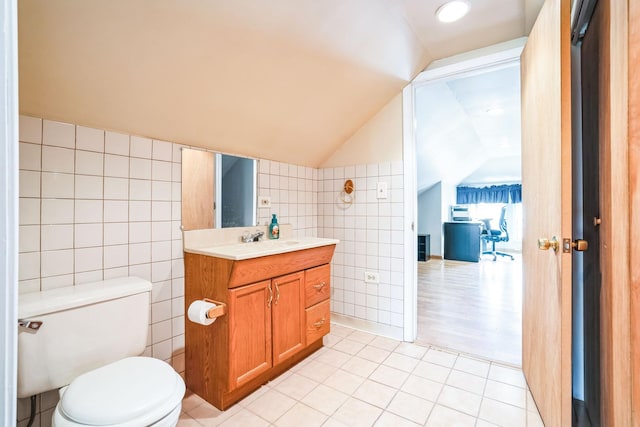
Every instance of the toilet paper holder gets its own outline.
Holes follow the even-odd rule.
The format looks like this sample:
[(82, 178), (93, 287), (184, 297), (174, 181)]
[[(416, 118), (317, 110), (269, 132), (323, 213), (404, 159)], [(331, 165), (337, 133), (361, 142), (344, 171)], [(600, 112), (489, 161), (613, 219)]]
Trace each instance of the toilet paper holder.
[(206, 298), (203, 298), (203, 301), (215, 304), (215, 307), (211, 308), (207, 313), (207, 318), (212, 319), (225, 315), (227, 311), (227, 307), (225, 303), (218, 301)]

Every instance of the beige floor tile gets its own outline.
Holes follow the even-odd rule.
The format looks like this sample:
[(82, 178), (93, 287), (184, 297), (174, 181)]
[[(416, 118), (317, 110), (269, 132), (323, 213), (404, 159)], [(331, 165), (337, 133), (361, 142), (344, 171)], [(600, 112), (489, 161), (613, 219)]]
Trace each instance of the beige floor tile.
[(421, 361), (416, 367), (413, 372), (413, 374), (418, 376), (442, 383), (445, 383), (448, 376), (451, 371), (449, 368), (428, 362)]
[(476, 427), (499, 427), (497, 425), (481, 419), (478, 419), (476, 423)]
[(274, 387), (278, 385), (280, 383), (284, 381), (291, 376), (294, 372), (290, 370), (288, 370), (272, 380), (266, 384), (270, 387)]
[(457, 354), (438, 349), (430, 348), (421, 360), (450, 368), (452, 368), (458, 356)]
[(383, 364), (406, 372), (412, 372), (420, 361), (418, 359), (408, 356), (396, 353), (392, 353), (384, 360)]
[(345, 363), (350, 359), (350, 355), (334, 349), (327, 349), (327, 350), (315, 358), (316, 361), (328, 364), (337, 368), (341, 367)]
[(425, 423), (434, 404), (431, 402), (416, 396), (403, 392), (399, 392), (394, 397), (387, 407), (386, 410), (402, 417), (408, 419), (421, 425)]
[(327, 418), (327, 416), (318, 411), (300, 403), (298, 403), (273, 424), (279, 427), (301, 427), (299, 426), (312, 427), (321, 426)]
[(324, 363), (317, 360), (311, 360), (310, 362), (302, 367), (295, 372), (300, 375), (301, 375), (316, 381), (320, 383), (324, 381), (329, 377), (335, 373), (338, 369), (337, 367)]
[(237, 404), (233, 406), (225, 411), (221, 411), (206, 402), (205, 403), (187, 412), (187, 414), (195, 419), (202, 425), (208, 427), (213, 426), (217, 426), (231, 417), (241, 412), (246, 411), (241, 405)]
[(346, 338), (332, 346), (333, 349), (352, 355), (356, 354), (366, 346), (366, 344), (347, 338)]
[(325, 385), (321, 384), (309, 393), (302, 399), (302, 403), (329, 416), (330, 416), (350, 397), (348, 395)]
[(368, 378), (372, 380), (389, 386), (397, 389), (400, 388), (405, 381), (408, 377), (409, 373), (395, 368), (383, 365), (380, 365)]
[(394, 353), (402, 354), (411, 357), (418, 359), (422, 359), (425, 355), (429, 348), (422, 346), (406, 342), (402, 342), (395, 348)]
[(205, 400), (196, 394), (189, 390), (187, 390), (184, 397), (182, 401), (182, 411), (187, 412), (196, 407), (201, 405), (206, 402)]
[(274, 389), (271, 389), (253, 401), (243, 406), (255, 414), (256, 414), (270, 422), (274, 422), (289, 410), (296, 404), (297, 401), (285, 395)]
[(349, 335), (348, 336), (349, 339), (361, 342), (361, 343), (368, 344), (376, 338), (379, 336), (373, 334), (361, 331), (356, 330)]
[(271, 387), (265, 385), (256, 390), (252, 393), (246, 397), (241, 400), (241, 401), (237, 403), (245, 407), (252, 402), (267, 392), (271, 390)]
[(182, 413), (179, 418), (178, 422), (177, 427), (201, 427), (201, 425), (193, 418), (187, 414), (186, 413)]
[(332, 323), (330, 326), (330, 331), (331, 329), (330, 335), (335, 335), (339, 337), (343, 337), (343, 338), (353, 333), (354, 329), (340, 325), (339, 325)]
[(372, 426), (384, 410), (370, 404), (355, 398), (349, 398), (335, 413), (332, 418), (337, 420), (351, 427), (368, 427)]
[(485, 388), (486, 380), (485, 378), (476, 376), (462, 371), (452, 370), (448, 378), (447, 379), (446, 384), (451, 386), (465, 390), (479, 395), (483, 394)]
[(527, 427), (544, 427), (544, 424), (541, 418), (539, 413), (536, 411), (528, 411), (526, 412), (527, 422)]
[(369, 345), (389, 351), (394, 351), (401, 343), (400, 341), (393, 339), (385, 337), (377, 336), (369, 344)]
[(357, 356), (371, 361), (375, 363), (382, 363), (391, 353), (390, 351), (371, 346), (365, 346), (361, 351), (357, 353)]
[(354, 356), (344, 364), (341, 368), (346, 371), (365, 378), (369, 376), (379, 365), (379, 364), (366, 359), (362, 358), (358, 356)]
[(402, 391), (424, 398), (433, 402), (437, 401), (437, 399), (443, 387), (442, 383), (416, 376), (410, 376), (405, 382), (401, 388)]
[(329, 334), (323, 337), (323, 344), (325, 347), (332, 348), (332, 347), (343, 339), (343, 337), (333, 334)]
[(504, 427), (526, 427), (526, 411), (523, 409), (487, 398), (484, 398), (482, 402), (479, 414), (479, 418)]
[(526, 391), (522, 388), (491, 380), (488, 380), (485, 390), (484, 396), (498, 401), (516, 406), (525, 409), (526, 407)]
[(333, 374), (323, 382), (323, 384), (333, 388), (349, 395), (353, 394), (358, 387), (364, 382), (364, 377), (359, 376), (346, 371), (341, 369), (339, 369)]
[(332, 418), (327, 419), (323, 425), (321, 426), (324, 427), (351, 427), (335, 418), (331, 417)]
[(465, 372), (469, 373), (486, 378), (488, 374), (490, 363), (488, 362), (463, 356), (459, 356), (456, 360), (454, 365), (454, 369)]
[(476, 422), (476, 418), (467, 414), (439, 405), (435, 405), (431, 412), (431, 413), (425, 426), (430, 427), (473, 427)]
[(438, 398), (437, 403), (459, 411), (475, 417), (477, 417), (482, 398), (476, 394), (449, 386), (445, 385)]
[(396, 389), (370, 380), (365, 380), (365, 382), (354, 392), (353, 397), (381, 408), (385, 408), (395, 395), (397, 391)]
[(523, 388), (526, 388), (526, 382), (523, 374), (521, 370), (502, 366), (494, 364), (492, 364), (490, 368), (488, 378), (492, 380)]
[(374, 425), (376, 427), (417, 427), (421, 424), (417, 424), (409, 420), (387, 411), (385, 411), (377, 420)]
[(292, 374), (284, 380), (273, 387), (280, 392), (297, 400), (301, 399), (308, 393), (318, 385), (318, 382), (312, 380), (297, 374)]
[(222, 427), (269, 427), (269, 422), (252, 413), (248, 411), (241, 411), (226, 420), (219, 425)]

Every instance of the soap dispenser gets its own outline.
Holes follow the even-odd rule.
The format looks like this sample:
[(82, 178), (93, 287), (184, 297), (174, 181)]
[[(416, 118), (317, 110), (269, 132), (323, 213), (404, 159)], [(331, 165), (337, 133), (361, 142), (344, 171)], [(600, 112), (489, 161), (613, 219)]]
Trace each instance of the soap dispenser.
[(273, 214), (271, 223), (269, 226), (269, 238), (272, 239), (279, 239), (279, 227), (277, 219), (276, 214)]

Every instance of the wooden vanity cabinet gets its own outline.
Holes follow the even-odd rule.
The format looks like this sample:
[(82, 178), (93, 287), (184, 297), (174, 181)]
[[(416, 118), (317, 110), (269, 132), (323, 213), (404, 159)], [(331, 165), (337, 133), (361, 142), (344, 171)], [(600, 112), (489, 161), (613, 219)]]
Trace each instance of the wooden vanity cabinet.
[(229, 290), (228, 310), (229, 322), (229, 353), (234, 356), (229, 358), (229, 389), (234, 389), (246, 383), (252, 379), (269, 370), (272, 366), (272, 312), (266, 304), (272, 294), (270, 289), (271, 281), (268, 280)]
[(223, 411), (268, 381), (279, 375), (318, 349), (322, 347), (322, 337), (329, 332), (330, 262), (335, 246), (331, 245), (288, 253), (236, 261), (185, 252), (185, 308), (197, 299), (210, 298), (227, 304), (227, 314), (219, 318), (211, 325), (205, 326), (185, 320), (185, 375), (188, 388)]

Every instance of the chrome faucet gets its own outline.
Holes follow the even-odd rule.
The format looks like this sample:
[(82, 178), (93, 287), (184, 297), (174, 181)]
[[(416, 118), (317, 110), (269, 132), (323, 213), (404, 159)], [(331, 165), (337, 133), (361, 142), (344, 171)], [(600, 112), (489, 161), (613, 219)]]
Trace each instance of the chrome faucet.
[(247, 231), (242, 237), (243, 242), (247, 243), (260, 241), (265, 232), (261, 231), (257, 231), (253, 233)]

